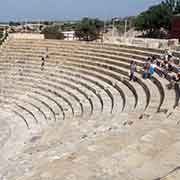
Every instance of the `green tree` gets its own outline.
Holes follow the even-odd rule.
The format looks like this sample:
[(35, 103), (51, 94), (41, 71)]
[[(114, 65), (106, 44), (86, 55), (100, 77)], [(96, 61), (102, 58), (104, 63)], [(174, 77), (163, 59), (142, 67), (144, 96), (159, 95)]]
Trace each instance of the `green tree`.
[(124, 33), (125, 29), (125, 22), (127, 19), (127, 30), (126, 28), (127, 31), (131, 29), (133, 26), (134, 28), (135, 18), (137, 17), (131, 16), (127, 17), (126, 17), (122, 19), (118, 19), (120, 20), (114, 22), (115, 24), (115, 26), (119, 32), (120, 33)]
[(77, 37), (81, 40), (90, 41), (98, 39), (100, 35), (100, 33), (104, 26), (104, 23), (98, 19), (97, 18), (95, 19), (87, 18), (83, 18), (76, 26), (75, 31), (76, 37)]
[(154, 6), (151, 6), (148, 10), (143, 12), (138, 15), (135, 21), (135, 25), (136, 29), (141, 31), (145, 31), (147, 36), (150, 37), (161, 37), (162, 33), (166, 31), (167, 33), (170, 31), (171, 27), (171, 23), (173, 15), (180, 13), (180, 0), (165, 0), (167, 1), (163, 1), (159, 4)]
[(180, 13), (180, 0), (178, 2), (177, 0), (176, 6), (174, 10), (174, 14), (176, 14)]
[(3, 36), (3, 31), (0, 30), (0, 40)]
[(51, 25), (53, 26), (48, 26), (44, 28), (41, 32), (41, 34), (44, 34), (46, 39), (64, 39), (64, 36), (61, 31), (60, 27), (56, 25)]
[(62, 25), (61, 26), (62, 31), (72, 31), (76, 29), (76, 23), (71, 23), (67, 22)]
[(9, 26), (19, 26), (20, 24), (21, 23), (17, 22), (10, 21), (9, 24)]

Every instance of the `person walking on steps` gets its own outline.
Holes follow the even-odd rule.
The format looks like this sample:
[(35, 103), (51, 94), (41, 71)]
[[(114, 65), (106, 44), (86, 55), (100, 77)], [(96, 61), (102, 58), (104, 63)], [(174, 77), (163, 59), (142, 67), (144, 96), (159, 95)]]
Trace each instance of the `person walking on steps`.
[(134, 80), (134, 74), (136, 70), (136, 65), (135, 61), (131, 61), (130, 66), (130, 76), (129, 74), (130, 81), (133, 80)]
[(45, 69), (44, 68), (45, 62), (45, 58), (43, 56), (41, 59), (41, 70)]
[(49, 57), (48, 52), (49, 52), (48, 47), (46, 47), (45, 56), (45, 58), (48, 58)]

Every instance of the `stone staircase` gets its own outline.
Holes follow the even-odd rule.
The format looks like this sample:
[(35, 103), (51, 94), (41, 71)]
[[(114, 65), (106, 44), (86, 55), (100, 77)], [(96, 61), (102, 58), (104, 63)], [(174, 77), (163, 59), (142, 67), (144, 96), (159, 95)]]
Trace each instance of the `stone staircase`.
[[(11, 130), (11, 134), (2, 139), (5, 144), (1, 148), (2, 159), (0, 171), (2, 175), (1, 179), (19, 180), (24, 179), (45, 179), (58, 180), (62, 179), (95, 180), (117, 179), (138, 180), (148, 180), (163, 179), (167, 177), (176, 176), (180, 177), (176, 174), (167, 174), (179, 166), (179, 125), (180, 121), (179, 100), (179, 89), (167, 89), (168, 80), (160, 77), (156, 73), (151, 79), (143, 80), (139, 70), (136, 74), (136, 82), (128, 82), (130, 60), (135, 60), (140, 70), (147, 57), (151, 55), (159, 56), (164, 52), (160, 50), (120, 45), (48, 40), (18, 39), (10, 39), (2, 46), (0, 58), (0, 74), (1, 78), (0, 95), (0, 109), (3, 115), (3, 119)], [(49, 56), (45, 61), (45, 68), (41, 71), (41, 57), (45, 55), (46, 48), (48, 48)], [(20, 139), (18, 132), (23, 135)]]

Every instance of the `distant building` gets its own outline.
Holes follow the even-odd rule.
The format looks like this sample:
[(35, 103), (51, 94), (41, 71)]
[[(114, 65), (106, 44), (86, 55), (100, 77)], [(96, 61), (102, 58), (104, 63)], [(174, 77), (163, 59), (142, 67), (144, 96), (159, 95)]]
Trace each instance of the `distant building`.
[(171, 35), (170, 34), (171, 38), (176, 38), (180, 40), (180, 14), (178, 14), (174, 16), (172, 20)]
[(64, 36), (64, 40), (71, 40), (69, 41), (75, 40), (75, 31), (66, 31), (62, 32)]

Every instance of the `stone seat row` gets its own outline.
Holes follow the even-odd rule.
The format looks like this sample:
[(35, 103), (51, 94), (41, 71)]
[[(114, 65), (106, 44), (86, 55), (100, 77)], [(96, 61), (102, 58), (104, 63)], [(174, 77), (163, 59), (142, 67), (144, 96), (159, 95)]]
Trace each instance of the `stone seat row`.
[[(96, 62), (97, 63), (92, 62), (94, 63), (87, 61), (89, 62), (84, 62), (86, 61), (85, 58), (92, 59), (92, 57), (87, 56), (89, 57), (82, 55), (84, 56), (77, 56), (76, 59), (73, 60), (77, 62), (76, 63), (72, 65), (72, 60), (68, 59), (69, 60), (65, 59), (65, 63), (62, 64), (65, 65), (63, 64), (67, 65), (69, 68), (71, 63), (72, 67), (73, 70), (75, 64), (76, 69), (77, 68), (81, 68), (83, 69), (88, 68), (88, 69), (96, 71), (97, 69), (93, 67), (95, 66), (97, 67), (101, 66), (103, 68), (101, 69), (109, 69), (113, 68), (112, 70), (114, 71), (115, 69), (118, 73), (119, 72), (121, 71), (122, 75), (124, 72), (124, 76), (128, 76), (127, 65), (125, 64), (123, 71), (122, 68), (123, 67), (119, 68), (119, 66), (117, 71), (117, 67), (108, 65), (108, 68), (107, 67), (106, 63), (108, 62), (106, 61), (102, 63)], [(159, 86), (161, 90), (160, 89), (160, 94), (162, 95), (160, 99), (161, 103), (160, 101), (159, 108), (163, 102), (164, 96), (163, 98), (164, 91), (160, 83), (156, 79), (156, 81), (155, 85), (160, 84)], [(61, 54), (57, 57), (51, 57), (49, 58), (57, 59), (61, 59)], [(146, 87), (146, 91), (147, 90), (148, 89), (146, 83), (147, 85), (147, 81), (143, 86), (140, 87)], [(117, 78), (119, 76), (115, 76), (116, 78), (116, 81), (119, 81), (119, 78)], [(122, 66), (123, 64), (118, 62), (119, 64), (117, 65)], [(101, 70), (100, 73), (104, 73), (104, 71), (105, 70)], [(156, 97), (158, 96), (153, 96), (156, 94), (150, 96), (152, 97)], [(139, 77), (138, 80), (142, 82), (142, 81)], [(136, 105), (137, 103), (137, 95), (136, 96)], [(138, 92), (134, 91), (134, 94), (138, 94), (136, 93)], [(78, 61), (79, 58), (81, 58), (83, 59)], [(151, 93), (147, 92), (149, 93), (146, 92), (146, 95)], [(98, 60), (93, 57), (95, 60), (96, 61)], [(108, 75), (109, 75), (109, 73), (105, 73)], [(121, 95), (123, 94), (121, 90)], [(63, 56), (62, 56), (63, 58), (65, 57)], [(98, 61), (100, 61), (99, 58)], [(67, 63), (70, 62), (70, 64)], [(89, 63), (88, 64), (88, 65), (85, 64)], [(131, 88), (132, 90), (132, 85)], [(111, 103), (113, 104), (113, 102)], [(113, 107), (113, 105), (111, 106)], [(151, 88), (152, 90), (152, 87)]]
[[(179, 106), (176, 104), (177, 98), (175, 90), (167, 90), (166, 85), (169, 80), (159, 77), (156, 73), (152, 79), (143, 80), (141, 76), (141, 72), (136, 72), (136, 82), (129, 82), (129, 63), (131, 58), (126, 57), (112, 58), (101, 53), (87, 53), (83, 51), (78, 53), (60, 52), (57, 50), (52, 50), (57, 54), (52, 54), (47, 58), (43, 71), (40, 67), (41, 63), (39, 54), (25, 48), (25, 50), (16, 54), (16, 50), (13, 49), (8, 53), (4, 51), (0, 57), (0, 74), (1, 78), (0, 99), (2, 104), (23, 121), (29, 129), (34, 129), (38, 126), (49, 125), (54, 122), (62, 128), (63, 130), (60, 136), (53, 125), (51, 133), (56, 135), (58, 141), (52, 141), (57, 147), (48, 147), (48, 153), (44, 152), (43, 159), (48, 160), (50, 152), (56, 149), (60, 149), (59, 154), (67, 154), (72, 151), (78, 158), (72, 162), (77, 166), (73, 166), (72, 172), (82, 165), (85, 172), (94, 173), (94, 168), (106, 170), (111, 174), (114, 179), (135, 179), (155, 179), (168, 176), (177, 169), (179, 162), (179, 152), (180, 148), (179, 139)], [(33, 161), (34, 169), (39, 167), (36, 161), (39, 156), (39, 152), (27, 156), (27, 152), (24, 159), (22, 154), (16, 161)], [(28, 162), (21, 165), (25, 169), (29, 167)], [(141, 60), (137, 58), (138, 67), (141, 67)], [(10, 171), (13, 178), (13, 172), (22, 173), (19, 171)], [(71, 170), (71, 166), (68, 166), (68, 174)], [(33, 147), (32, 153), (36, 151), (36, 147)], [(169, 112), (160, 112), (167, 109)], [(143, 118), (138, 118), (143, 114)], [(58, 145), (60, 141), (64, 143)], [(77, 43), (78, 46), (83, 43)], [(77, 159), (82, 160), (79, 163)], [(79, 125), (75, 126), (78, 121)], [(18, 166), (18, 170), (22, 167)]]
[[(97, 58), (96, 55), (94, 59), (94, 56), (92, 56), (93, 60), (97, 61), (96, 60)], [(80, 58), (82, 57), (86, 57), (84, 56), (77, 56), (76, 54), (73, 56), (76, 56)], [(130, 59), (127, 59), (127, 61), (130, 61)], [(69, 53), (65, 54), (65, 55), (69, 55), (67, 54)], [(120, 62), (116, 62), (119, 63), (120, 65)], [(126, 67), (128, 66), (127, 64)], [(120, 56), (119, 58), (121, 58)], [(89, 55), (88, 56), (89, 58)], [(101, 57), (101, 59), (102, 59), (102, 58)], [(124, 59), (123, 58), (123, 60), (124, 60)], [(161, 89), (162, 89), (162, 88), (161, 87)]]

